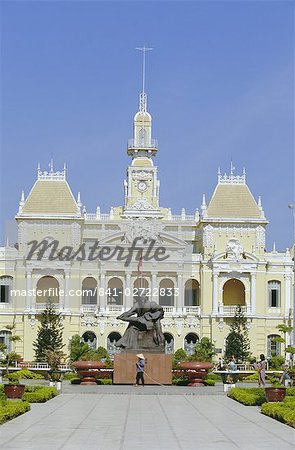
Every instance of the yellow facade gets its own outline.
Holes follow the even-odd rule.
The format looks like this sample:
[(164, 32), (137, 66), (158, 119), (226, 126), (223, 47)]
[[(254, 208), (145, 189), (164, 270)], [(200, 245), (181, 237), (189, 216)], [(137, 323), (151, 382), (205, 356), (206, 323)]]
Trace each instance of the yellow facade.
[[(107, 347), (111, 354), (114, 350), (113, 341), (124, 332), (126, 325), (115, 318), (124, 310), (131, 307), (134, 295), (133, 288), (138, 286), (138, 261), (133, 259), (127, 268), (121, 260), (90, 260), (76, 257), (69, 260), (65, 258), (48, 259), (51, 250), (46, 251), (40, 260), (37, 256), (27, 259), (31, 241), (59, 242), (59, 248), (67, 246), (77, 250), (82, 245), (87, 253), (95, 241), (112, 250), (122, 247), (126, 253), (135, 237), (143, 248), (154, 242), (165, 249), (168, 259), (143, 261), (143, 284), (150, 289), (154, 299), (164, 305), (165, 315), (162, 323), (167, 339), (167, 353), (182, 347), (189, 352), (197, 339), (206, 336), (212, 340), (219, 352), (223, 353), (225, 340), (237, 305), (242, 306), (247, 322), (253, 356), (284, 350), (275, 347), (271, 337), (278, 334), (276, 326), (281, 323), (290, 324), (292, 309), (292, 259), (288, 249), (284, 252), (266, 252), (265, 235), (267, 223), (260, 199), (255, 200), (246, 182), (246, 174), (236, 175), (232, 169), (229, 175), (218, 174), (217, 186), (208, 204), (204, 196), (200, 209), (193, 215), (187, 215), (184, 208), (179, 216), (172, 214), (171, 209), (160, 207), (160, 184), (154, 160), (158, 145), (152, 138), (151, 115), (143, 108), (136, 114), (134, 122), (134, 138), (129, 141), (127, 152), (131, 159), (124, 185), (125, 202), (123, 206), (111, 207), (109, 214), (102, 214), (99, 208), (93, 213), (87, 213), (80, 200), (80, 193), (75, 200), (66, 179), (66, 171), (55, 172), (52, 166), (49, 172), (38, 170), (37, 179), (27, 197), (22, 196), (17, 214), (18, 240), (17, 248), (8, 246), (0, 249), (0, 277), (1, 291), (0, 314), (0, 339), (7, 342), (6, 325), (15, 323), (15, 333), (23, 339), (15, 344), (15, 351), (28, 361), (34, 360), (33, 343), (36, 338), (40, 314), (48, 298), (54, 301), (63, 318), (65, 350), (72, 335), (79, 334), (92, 345)], [(93, 295), (82, 293), (83, 289), (90, 289)], [(38, 296), (34, 289), (42, 291)]]

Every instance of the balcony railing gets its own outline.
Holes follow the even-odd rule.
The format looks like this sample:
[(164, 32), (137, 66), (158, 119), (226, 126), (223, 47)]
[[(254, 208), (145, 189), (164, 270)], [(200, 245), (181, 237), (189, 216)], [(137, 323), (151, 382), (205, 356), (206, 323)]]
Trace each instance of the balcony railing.
[(128, 149), (157, 149), (158, 147), (158, 141), (154, 139), (150, 139), (148, 143), (147, 140), (142, 140), (142, 141), (138, 139), (129, 139), (127, 145)]
[[(48, 304), (49, 303), (34, 303), (36, 304), (32, 304), (32, 308), (31, 309), (36, 311), (37, 312), (43, 311), (47, 308)], [(52, 306), (54, 310), (59, 310), (60, 308), (60, 307), (59, 303), (51, 303)]]
[(169, 314), (173, 314), (175, 310), (176, 309), (172, 306), (162, 306), (162, 307), (164, 311), (164, 313)]
[(0, 303), (0, 310), (5, 309), (11, 309), (13, 308), (11, 304), (12, 303), (4, 302), (2, 303)]
[(118, 313), (122, 312), (126, 309), (122, 306), (124, 305), (107, 305), (106, 310), (107, 312), (111, 312)]
[(96, 304), (90, 305), (92, 304), (87, 304), (89, 305), (81, 305), (81, 309), (80, 307), (81, 313), (96, 313), (98, 308)]
[(190, 315), (200, 315), (201, 311), (201, 310), (200, 306), (188, 306), (184, 307), (184, 313)]
[[(225, 316), (229, 317), (233, 317), (236, 313), (237, 309), (237, 307), (241, 305), (220, 305), (219, 308), (219, 314)], [(249, 315), (251, 312), (250, 307), (248, 306), (241, 306), (241, 310), (245, 315)]]

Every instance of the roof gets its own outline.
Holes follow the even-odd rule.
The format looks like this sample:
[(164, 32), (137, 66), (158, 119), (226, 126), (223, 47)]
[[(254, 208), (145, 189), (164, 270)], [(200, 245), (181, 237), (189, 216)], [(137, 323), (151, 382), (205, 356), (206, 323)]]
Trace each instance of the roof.
[(78, 212), (78, 206), (75, 200), (68, 184), (66, 180), (37, 180), (25, 202), (22, 209), (22, 214), (27, 213), (32, 214), (36, 213), (45, 214), (72, 214), (76, 215)]
[(238, 218), (261, 219), (262, 215), (261, 210), (258, 206), (251, 192), (246, 184), (218, 184), (209, 203), (207, 210), (207, 217), (226, 218)]

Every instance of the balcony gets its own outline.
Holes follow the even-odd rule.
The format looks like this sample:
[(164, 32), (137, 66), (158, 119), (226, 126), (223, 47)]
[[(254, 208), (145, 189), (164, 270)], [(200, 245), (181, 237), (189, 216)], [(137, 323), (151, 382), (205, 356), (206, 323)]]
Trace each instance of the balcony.
[[(48, 304), (49, 303), (34, 303), (36, 304), (32, 304), (31, 309), (32, 310), (36, 312), (36, 313), (41, 312), (42, 312), (47, 308)], [(60, 306), (59, 303), (53, 303), (51, 304), (53, 308), (53, 309), (57, 311), (60, 310)]]
[(163, 309), (165, 314), (171, 315), (172, 314), (176, 311), (175, 310), (174, 306), (162, 306)]
[(194, 316), (199, 316), (201, 313), (201, 307), (199, 306), (185, 306), (183, 309), (185, 315)]
[(98, 309), (97, 305), (95, 304), (88, 304), (86, 305), (81, 305), (81, 306), (80, 310), (81, 314), (96, 314)]
[(1, 302), (0, 305), (0, 311), (3, 310), (8, 310), (13, 308), (11, 303), (5, 302)]
[(131, 150), (149, 150), (153, 152), (157, 151), (158, 147), (158, 141), (154, 139), (145, 139), (141, 140), (132, 138), (128, 140), (128, 144), (127, 145), (128, 151)]
[(121, 313), (125, 310), (127, 309), (122, 306), (124, 305), (107, 305), (106, 309), (106, 313), (117, 313), (115, 314)]
[[(226, 317), (234, 317), (236, 312), (237, 308), (239, 305), (219, 305), (218, 312), (219, 310), (219, 315)], [(251, 310), (249, 305), (247, 306), (241, 306), (241, 311), (245, 314), (243, 315), (248, 316), (251, 314)]]

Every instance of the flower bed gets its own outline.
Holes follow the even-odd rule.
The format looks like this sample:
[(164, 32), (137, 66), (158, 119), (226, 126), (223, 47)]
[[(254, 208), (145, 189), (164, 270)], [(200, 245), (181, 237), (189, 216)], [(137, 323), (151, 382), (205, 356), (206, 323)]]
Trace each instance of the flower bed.
[(2, 424), (7, 421), (12, 419), (30, 410), (30, 406), (28, 402), (20, 401), (14, 402), (4, 401), (0, 403), (0, 424)]
[(272, 403), (264, 403), (261, 408), (261, 412), (266, 415), (286, 424), (294, 428), (295, 428), (295, 400), (294, 396), (290, 397), (285, 397), (284, 402)]
[(11, 373), (9, 373), (9, 380), (13, 381), (23, 379), (44, 379), (44, 376), (40, 374), (34, 372), (27, 369), (21, 369), (21, 370)]
[(26, 391), (23, 396), (23, 400), (26, 401), (30, 403), (43, 403), (55, 397), (58, 393), (56, 388), (52, 387), (36, 387), (30, 386), (28, 390), (26, 387)]

